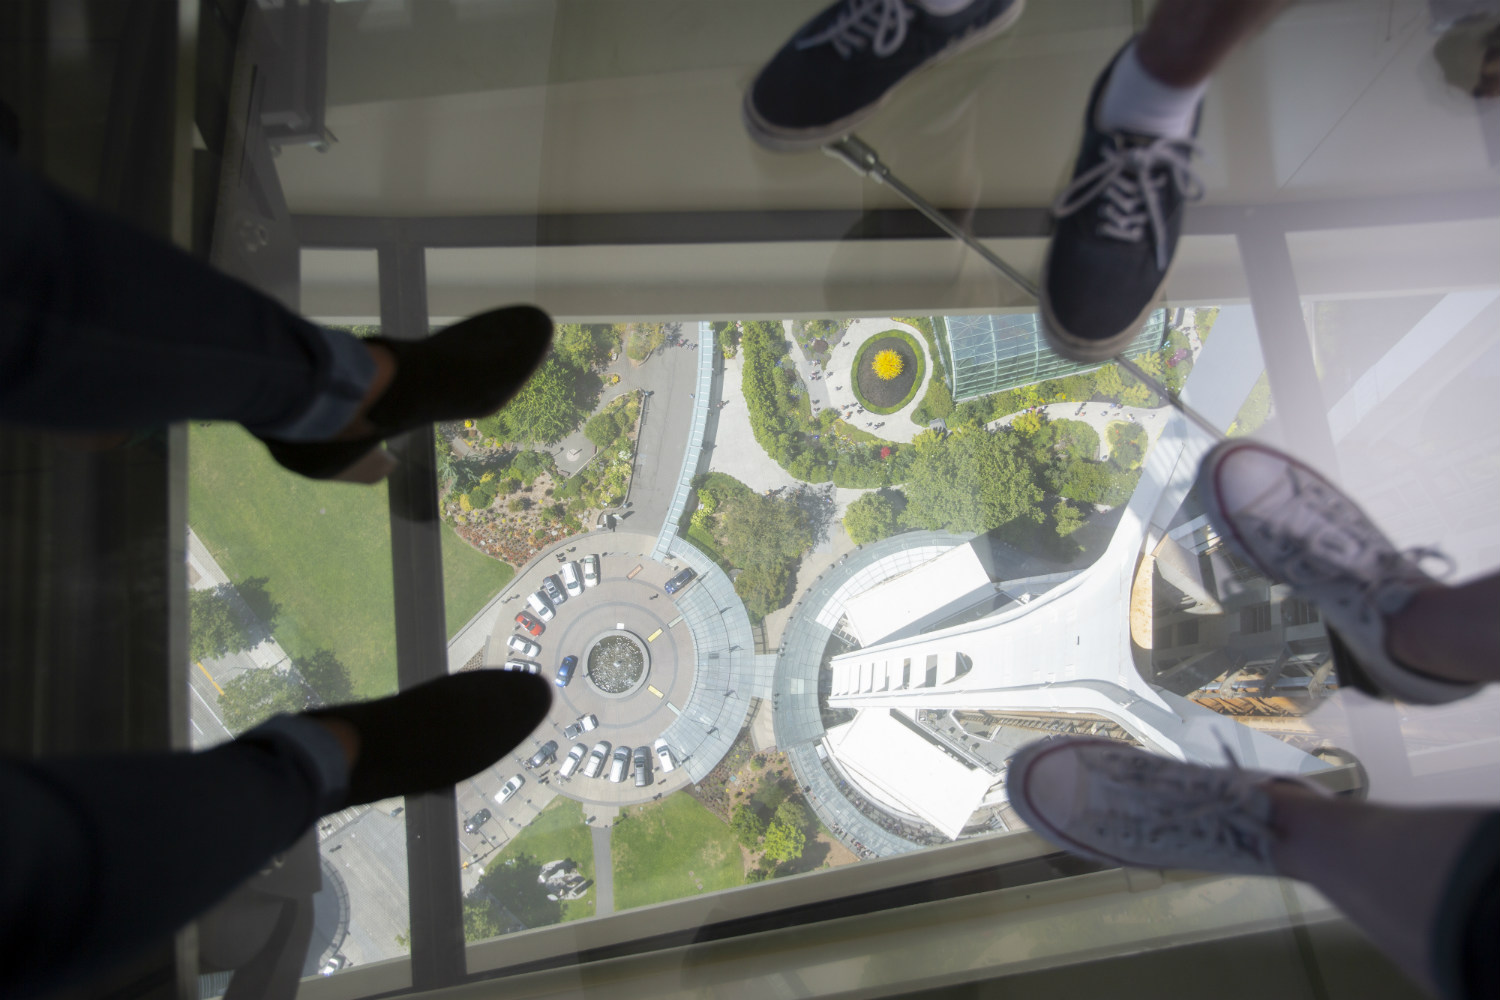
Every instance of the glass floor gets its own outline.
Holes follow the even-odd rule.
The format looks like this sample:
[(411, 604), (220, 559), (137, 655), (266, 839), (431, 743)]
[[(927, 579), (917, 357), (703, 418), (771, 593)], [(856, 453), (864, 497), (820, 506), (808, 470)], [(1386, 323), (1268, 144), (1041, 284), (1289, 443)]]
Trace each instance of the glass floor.
[[(322, 877), (304, 995), (359, 996), (451, 986), (556, 995), (813, 996), (859, 985), (898, 991), (1331, 917), (1330, 906), (1305, 886), (1109, 872), (1068, 860), (1027, 831), (1007, 798), (1005, 764), (1020, 746), (1052, 734), (1091, 733), (1191, 760), (1319, 775), (1333, 788), (1392, 803), (1493, 802), (1500, 794), (1500, 691), (1436, 709), (1378, 702), (1340, 685), (1319, 610), (1229, 552), (1193, 483), (1199, 458), (1224, 435), (1256, 437), (1297, 456), (1343, 486), (1400, 545), (1441, 548), (1465, 582), (1500, 566), (1500, 451), (1489, 401), (1500, 392), (1500, 107), (1463, 90), (1455, 31), (1435, 2), (1294, 4), (1222, 64), (1207, 94), (1199, 137), (1205, 198), (1190, 210), (1163, 302), (1128, 356), (1161, 384), (1147, 386), (1119, 364), (1065, 364), (1045, 348), (1034, 298), (883, 185), (818, 152), (770, 154), (745, 135), (739, 103), (757, 68), (819, 5), (795, 0), (685, 4), (660, 0), (358, 0), (248, 5), (238, 30), (210, 252), (213, 264), (323, 324), (411, 339), (493, 306), (535, 302), (559, 323), (553, 353), (519, 406), (393, 442), (400, 464), (387, 489), (309, 483), (286, 474), (238, 426), (194, 424), (189, 433), (189, 573), (196, 617), (232, 605), (247, 631), (227, 645), (195, 637), (189, 701), (193, 747), (212, 746), (286, 706), (381, 695), (446, 672), (509, 665), (559, 679), (552, 717), (515, 753), (443, 795), (380, 803), (324, 818), (316, 833)], [(890, 170), (1025, 275), (1037, 275), (1091, 85), (1151, 4), (1033, 0), (1013, 31), (911, 81), (858, 131)], [(926, 883), (937, 901), (879, 947), (769, 940), (766, 965), (704, 958), (711, 944), (782, 927), (815, 937), (819, 912), (878, 921)], [(964, 898), (1016, 884), (987, 874), (1033, 863), (1092, 901), (1004, 906), (1008, 943), (980, 946), (973, 926), (941, 938)], [(676, 970), (633, 979), (608, 964), (653, 955)], [(1304, 954), (1294, 996), (1327, 984)]]

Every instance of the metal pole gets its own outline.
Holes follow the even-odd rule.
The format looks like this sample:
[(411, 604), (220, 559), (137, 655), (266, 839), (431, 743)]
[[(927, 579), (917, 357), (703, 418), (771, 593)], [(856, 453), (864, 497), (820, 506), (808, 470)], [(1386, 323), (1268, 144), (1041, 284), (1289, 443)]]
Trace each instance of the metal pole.
[[(889, 187), (915, 209), (949, 235), (963, 243), (1006, 276), (1018, 287), (1032, 297), (1039, 300), (1038, 286), (1006, 262), (893, 174), (874, 149), (851, 133), (823, 147), (826, 154), (843, 162), (857, 173)], [(1159, 381), (1122, 354), (1114, 359), (1128, 372), (1213, 437), (1222, 440), (1225, 436), (1222, 431), (1171, 392)]]

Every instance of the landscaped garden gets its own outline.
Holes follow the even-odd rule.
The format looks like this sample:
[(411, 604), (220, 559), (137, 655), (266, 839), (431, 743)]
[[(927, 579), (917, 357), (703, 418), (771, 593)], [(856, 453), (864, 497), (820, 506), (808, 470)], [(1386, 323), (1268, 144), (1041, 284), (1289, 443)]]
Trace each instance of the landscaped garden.
[(594, 916), (596, 893), (592, 887), (580, 898), (571, 900), (549, 900), (547, 887), (537, 881), (542, 865), (558, 860), (570, 860), (576, 865), (578, 874), (589, 883), (595, 880), (594, 856), (590, 828), (583, 821), (583, 809), (577, 801), (559, 795), (489, 860), (479, 884), (465, 897), (465, 927), (467, 941), (483, 940), (516, 929), (506, 913), (515, 917), (525, 929)]
[(802, 554), (812, 545), (813, 534), (808, 514), (791, 495), (769, 496), (757, 493), (738, 480), (724, 473), (708, 472), (693, 479), (694, 493), (685, 508), (686, 534), (727, 572), (739, 571), (733, 584), (752, 619), (757, 621), (786, 604), (792, 594), (792, 586)]
[(888, 414), (898, 411), (908, 404), (921, 386), (925, 372), (924, 350), (914, 337), (902, 331), (893, 329), (868, 340), (861, 346), (854, 363), (851, 385), (857, 398), (865, 409), (875, 414)]

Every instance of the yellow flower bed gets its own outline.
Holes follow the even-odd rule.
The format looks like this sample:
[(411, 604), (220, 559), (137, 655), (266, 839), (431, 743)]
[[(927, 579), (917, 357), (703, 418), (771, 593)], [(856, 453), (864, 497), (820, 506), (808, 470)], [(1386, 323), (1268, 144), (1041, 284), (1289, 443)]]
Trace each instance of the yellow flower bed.
[(891, 349), (887, 349), (878, 352), (873, 360), (872, 365), (875, 374), (883, 381), (889, 381), (900, 375), (904, 366), (898, 351)]

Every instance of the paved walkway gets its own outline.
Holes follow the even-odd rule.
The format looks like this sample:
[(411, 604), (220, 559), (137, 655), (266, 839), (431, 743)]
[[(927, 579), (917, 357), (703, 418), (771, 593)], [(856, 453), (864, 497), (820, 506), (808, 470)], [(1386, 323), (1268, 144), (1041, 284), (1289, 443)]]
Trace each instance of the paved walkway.
[[(806, 484), (792, 476), (761, 448), (754, 436), (742, 390), (743, 357), (738, 352), (735, 357), (725, 361), (722, 394), (723, 407), (718, 412), (717, 432), (714, 438), (710, 461), (710, 469), (728, 474), (760, 493), (785, 488), (795, 489)], [(868, 491), (841, 488), (834, 491), (835, 518), (841, 518), (847, 505)]]
[(595, 878), (595, 916), (605, 916), (614, 913), (614, 885), (610, 826), (590, 826), (593, 849)]
[[(861, 318), (853, 322), (833, 350), (829, 373), (816, 380), (810, 378), (814, 370), (795, 347), (793, 353), (804, 381), (810, 386), (823, 386), (822, 403), (844, 410), (847, 406), (848, 419), (855, 427), (893, 442), (908, 442), (926, 428), (913, 422), (910, 415), (920, 403), (931, 380), (934, 367), (922, 333), (909, 325), (887, 318)], [(862, 409), (853, 393), (851, 368), (861, 346), (871, 339), (895, 328), (909, 333), (921, 347), (925, 360), (923, 381), (909, 403), (899, 411), (884, 415), (869, 414)], [(877, 429), (866, 424), (884, 423)]]
[[(1100, 440), (1100, 461), (1109, 457), (1107, 429), (1110, 424), (1123, 422), (1128, 423), (1133, 419), (1148, 431), (1148, 443), (1154, 443), (1165, 427), (1171, 407), (1163, 407), (1154, 409), (1095, 402), (1080, 404), (1076, 402), (1044, 404), (1041, 411), (1051, 420), (1068, 419), (1087, 423), (1098, 433)], [(992, 431), (1010, 423), (1021, 413), (1013, 413), (989, 423), (987, 427)]]

